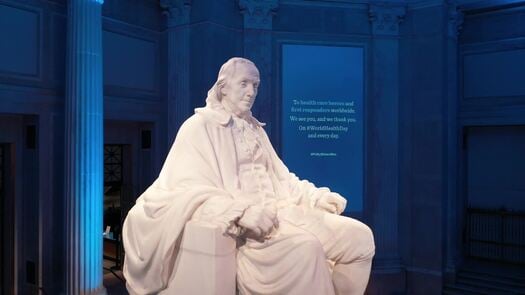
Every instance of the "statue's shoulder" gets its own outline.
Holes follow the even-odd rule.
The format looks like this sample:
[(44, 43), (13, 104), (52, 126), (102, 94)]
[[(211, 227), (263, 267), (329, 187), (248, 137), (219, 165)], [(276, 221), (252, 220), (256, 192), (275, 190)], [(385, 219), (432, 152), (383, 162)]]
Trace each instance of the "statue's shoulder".
[(186, 133), (190, 133), (199, 132), (208, 129), (214, 129), (223, 127), (227, 126), (228, 120), (222, 118), (212, 111), (204, 108), (196, 109), (194, 114), (185, 121), (182, 125), (180, 130)]
[(205, 129), (207, 124), (208, 124), (207, 119), (203, 117), (196, 113), (191, 116), (182, 124), (181, 129), (181, 130), (185, 130), (191, 132), (196, 131), (201, 129)]
[(223, 127), (228, 126), (231, 121), (231, 115), (223, 111), (213, 109), (209, 107), (205, 107), (203, 108), (199, 108), (195, 109), (195, 113), (194, 116), (199, 120), (201, 124), (209, 125), (210, 126), (217, 127), (221, 126)]

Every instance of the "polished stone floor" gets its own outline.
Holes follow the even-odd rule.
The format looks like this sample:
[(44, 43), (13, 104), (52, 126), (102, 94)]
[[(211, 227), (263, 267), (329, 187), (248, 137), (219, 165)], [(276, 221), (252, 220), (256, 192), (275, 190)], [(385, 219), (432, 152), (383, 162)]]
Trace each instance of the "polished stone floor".
[(121, 270), (115, 270), (109, 271), (112, 265), (106, 261), (104, 261), (104, 285), (107, 291), (107, 295), (114, 295), (129, 294), (126, 290), (125, 285), (124, 278)]

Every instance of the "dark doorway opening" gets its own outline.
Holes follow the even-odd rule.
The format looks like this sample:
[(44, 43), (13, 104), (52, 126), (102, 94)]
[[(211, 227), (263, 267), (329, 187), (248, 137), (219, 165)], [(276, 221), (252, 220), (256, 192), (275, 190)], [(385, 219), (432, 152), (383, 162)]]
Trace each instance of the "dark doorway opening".
[(104, 224), (103, 230), (108, 232), (103, 238), (104, 248), (104, 274), (110, 276), (110, 272), (119, 279), (122, 279), (120, 272), (123, 266), (124, 252), (121, 233), (124, 219), (140, 194), (151, 182), (152, 166), (152, 147), (154, 147), (153, 124), (145, 122), (107, 120), (104, 124)]
[[(4, 179), (3, 181), (4, 175), (4, 161), (3, 157), (4, 157), (3, 145), (0, 145), (0, 210), (2, 218), (0, 218), (0, 236), (3, 242), (5, 240), (4, 233), (4, 220), (3, 216), (5, 216), (4, 203), (5, 198), (4, 195)], [(2, 290), (1, 294), (3, 294), (3, 286), (5, 285), (4, 280), (4, 264), (5, 266), (4, 257), (4, 243), (0, 243), (0, 290)]]
[(119, 269), (122, 263), (121, 254), (121, 227), (122, 223), (121, 202), (123, 190), (123, 179), (124, 171), (123, 167), (124, 145), (110, 144), (104, 145), (104, 211), (103, 215), (104, 233), (104, 259), (115, 262), (114, 268)]
[(467, 207), (465, 217), (464, 253), (467, 258), (483, 259), (506, 264), (525, 264), (525, 201), (525, 144), (525, 126), (517, 125), (509, 126), (473, 126), (465, 128), (466, 144), (466, 191)]
[(14, 279), (13, 275), (14, 271), (14, 229), (13, 214), (14, 210), (13, 185), (14, 166), (12, 164), (13, 153), (12, 145), (4, 143), (0, 143), (0, 236), (1, 240), (0, 245), (0, 294), (14, 294)]
[(525, 214), (525, 181), (525, 125), (501, 125), (493, 126), (485, 125), (483, 126), (466, 126), (462, 127), (461, 186), (463, 200), (460, 213), (461, 233), (461, 263), (455, 274), (455, 279), (444, 287), (445, 293), (450, 294), (525, 294)]

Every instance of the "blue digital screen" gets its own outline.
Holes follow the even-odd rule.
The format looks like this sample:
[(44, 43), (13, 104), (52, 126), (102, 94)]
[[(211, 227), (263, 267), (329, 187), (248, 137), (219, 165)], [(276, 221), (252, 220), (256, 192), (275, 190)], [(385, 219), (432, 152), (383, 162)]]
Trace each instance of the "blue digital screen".
[(283, 159), (288, 168), (300, 178), (309, 180), (319, 187), (327, 187), (345, 197), (348, 202), (345, 212), (358, 212), (363, 210), (363, 174), (364, 152), (363, 135), (364, 93), (364, 49), (360, 47), (301, 45), (284, 44), (282, 48), (282, 152)]

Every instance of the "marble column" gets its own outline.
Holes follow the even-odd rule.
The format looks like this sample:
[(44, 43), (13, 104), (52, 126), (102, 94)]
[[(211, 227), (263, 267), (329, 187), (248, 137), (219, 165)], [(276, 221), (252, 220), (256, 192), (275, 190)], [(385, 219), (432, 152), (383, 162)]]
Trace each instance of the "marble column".
[(261, 83), (259, 89), (256, 102), (252, 110), (255, 116), (260, 120), (268, 124), (266, 129), (271, 139), (274, 132), (272, 122), (276, 121), (274, 115), (276, 102), (271, 92), (273, 79), (272, 70), (272, 23), (273, 17), (278, 8), (278, 0), (239, 0), (240, 11), (243, 15), (244, 21), (244, 57), (249, 59), (255, 63), (260, 72)]
[(66, 294), (106, 294), (103, 285), (103, 246), (102, 242), (103, 222), (103, 97), (102, 60), (102, 32), (101, 9), (102, 0), (69, 0), (68, 6), (67, 56), (66, 75), (66, 120), (65, 124), (66, 152), (65, 190), (66, 198), (66, 272)]
[(167, 107), (168, 117), (167, 121), (168, 127), (168, 144), (171, 145), (175, 137), (178, 130), (182, 124), (192, 113), (191, 107), (190, 84), (190, 65), (190, 26), (189, 28), (191, 5), (191, 0), (161, 0), (160, 5), (164, 9), (166, 17), (167, 49), (167, 72), (168, 76), (167, 85)]
[(369, 14), (372, 28), (371, 56), (372, 62), (371, 100), (368, 105), (370, 112), (369, 134), (370, 162), (371, 175), (368, 185), (368, 189), (371, 199), (372, 224), (374, 231), (376, 243), (376, 255), (373, 269), (388, 272), (399, 272), (401, 267), (398, 243), (399, 229), (399, 213), (398, 209), (399, 197), (399, 102), (399, 79), (400, 75), (399, 60), (399, 25), (405, 14), (405, 7), (392, 4), (375, 4), (370, 6)]

